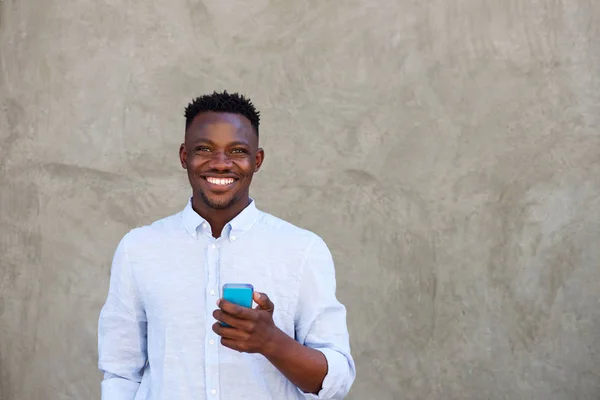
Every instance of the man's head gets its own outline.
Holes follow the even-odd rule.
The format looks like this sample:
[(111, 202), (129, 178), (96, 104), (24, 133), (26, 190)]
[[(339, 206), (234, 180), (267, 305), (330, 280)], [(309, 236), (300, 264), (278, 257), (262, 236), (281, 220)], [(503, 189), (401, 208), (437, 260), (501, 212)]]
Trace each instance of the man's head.
[(180, 159), (183, 168), (187, 170), (195, 201), (201, 201), (211, 209), (226, 209), (237, 204), (245, 207), (249, 198), (249, 187), (254, 173), (258, 171), (264, 159), (264, 151), (258, 147), (258, 131), (260, 119), (259, 113), (250, 100), (236, 93), (230, 94), (226, 92), (220, 93), (215, 92), (195, 98), (185, 109), (186, 126), (184, 143), (180, 146)]

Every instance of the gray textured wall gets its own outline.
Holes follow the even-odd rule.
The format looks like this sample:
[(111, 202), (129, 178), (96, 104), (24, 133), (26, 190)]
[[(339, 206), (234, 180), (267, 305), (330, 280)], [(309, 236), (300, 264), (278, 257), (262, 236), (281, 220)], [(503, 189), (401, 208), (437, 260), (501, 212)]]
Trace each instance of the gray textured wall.
[(348, 306), (352, 345), (359, 371), (351, 399), (510, 399), (561, 400), (600, 399), (600, 4), (595, 0), (519, 0), (345, 1), (191, 0), (148, 1), (0, 0), (0, 399), (5, 400), (97, 399), (99, 395), (96, 342), (97, 316), (107, 291), (109, 263), (118, 240), (127, 230), (181, 210), (190, 191), (176, 154), (183, 135), (183, 108), (194, 95), (223, 88), (248, 94), (263, 112), (262, 142), (268, 156), (252, 192), (261, 208), (323, 235), (337, 260), (339, 296)]

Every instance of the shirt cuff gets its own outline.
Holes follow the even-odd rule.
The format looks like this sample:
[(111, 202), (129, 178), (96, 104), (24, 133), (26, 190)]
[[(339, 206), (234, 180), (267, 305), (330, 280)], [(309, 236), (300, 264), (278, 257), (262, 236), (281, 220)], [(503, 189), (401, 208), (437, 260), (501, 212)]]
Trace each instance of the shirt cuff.
[(347, 358), (342, 354), (330, 348), (314, 348), (325, 355), (327, 361), (328, 369), (327, 373), (323, 381), (321, 390), (317, 394), (307, 393), (298, 388), (298, 389), (306, 399), (322, 400), (326, 399), (331, 400), (343, 399), (347, 395), (349, 384), (350, 372)]
[(140, 385), (140, 383), (116, 377), (105, 379), (101, 382), (101, 400), (134, 400)]

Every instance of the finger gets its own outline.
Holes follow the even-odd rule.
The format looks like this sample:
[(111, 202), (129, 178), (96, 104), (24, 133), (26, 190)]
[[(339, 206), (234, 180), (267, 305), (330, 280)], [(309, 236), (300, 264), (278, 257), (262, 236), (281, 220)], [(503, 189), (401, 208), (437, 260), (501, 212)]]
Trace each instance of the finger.
[(220, 342), (221, 342), (222, 345), (231, 349), (239, 352), (243, 352), (243, 351), (240, 346), (240, 342), (238, 341), (226, 338), (221, 338)]
[(255, 320), (256, 318), (255, 310), (235, 304), (223, 299), (219, 299), (217, 302), (218, 307), (226, 313), (241, 319), (250, 320)]
[(231, 327), (227, 327), (223, 326), (217, 321), (212, 327), (213, 332), (222, 337), (228, 339), (238, 341), (244, 341), (248, 339), (249, 335), (245, 332), (241, 330)]
[(250, 327), (251, 321), (238, 318), (227, 313), (220, 309), (218, 309), (213, 311), (213, 316), (217, 321), (222, 322), (232, 327), (246, 331), (250, 331), (251, 325)]
[(254, 300), (257, 304), (261, 310), (265, 310), (270, 311), (274, 310), (274, 305), (271, 301), (269, 297), (264, 293), (258, 292), (254, 292)]

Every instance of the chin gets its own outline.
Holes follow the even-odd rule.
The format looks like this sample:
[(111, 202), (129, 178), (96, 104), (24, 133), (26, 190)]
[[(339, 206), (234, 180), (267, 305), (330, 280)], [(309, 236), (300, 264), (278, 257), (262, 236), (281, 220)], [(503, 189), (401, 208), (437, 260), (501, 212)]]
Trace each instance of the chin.
[(214, 209), (225, 209), (233, 205), (237, 200), (237, 196), (230, 196), (224, 197), (207, 195), (203, 192), (201, 192), (201, 196), (205, 204)]
[(229, 208), (232, 204), (231, 202), (221, 202), (223, 203), (217, 202), (208, 202), (207, 204), (210, 208), (220, 210)]

